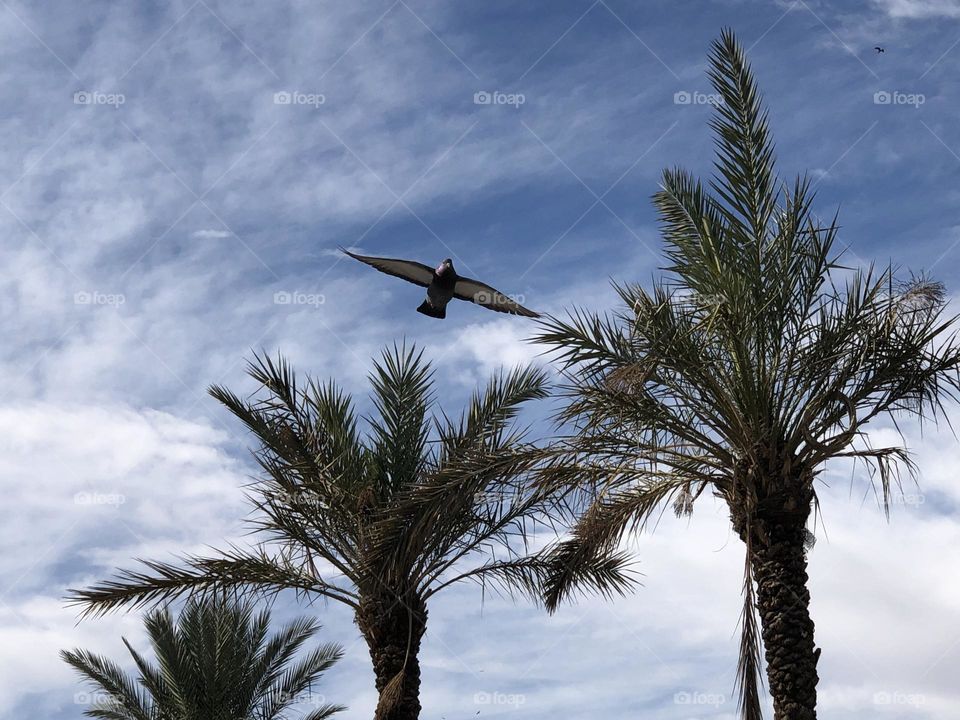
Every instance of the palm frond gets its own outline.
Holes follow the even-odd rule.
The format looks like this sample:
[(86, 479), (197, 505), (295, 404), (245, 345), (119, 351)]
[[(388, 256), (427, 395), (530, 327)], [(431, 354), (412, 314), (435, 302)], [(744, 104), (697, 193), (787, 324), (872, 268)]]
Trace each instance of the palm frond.
[(743, 597), (743, 606), (740, 618), (740, 626), (741, 632), (735, 686), (738, 708), (742, 720), (762, 720), (763, 716), (760, 698), (762, 683), (762, 667), (761, 653), (762, 641), (759, 624), (753, 575), (752, 552), (748, 543), (745, 559), (745, 567), (742, 593)]
[(328, 703), (323, 703), (309, 712), (308, 714), (304, 716), (303, 720), (325, 720), (338, 712), (344, 711), (348, 708), (343, 705), (332, 704)]
[[(546, 608), (552, 613), (577, 585), (595, 574), (591, 567), (603, 568), (607, 572), (622, 565), (627, 555), (617, 550), (622, 535), (629, 529), (638, 530), (661, 508), (685, 486), (684, 480), (676, 477), (669, 476), (649, 480), (599, 498), (587, 509), (573, 529), (570, 538), (560, 542), (552, 549), (549, 566), (542, 588)], [(620, 584), (612, 577), (603, 585), (620, 593)]]
[(104, 718), (113, 717), (128, 720), (155, 720), (155, 710), (146, 694), (134, 680), (125, 675), (120, 666), (111, 660), (82, 649), (76, 649), (72, 651), (60, 651), (60, 657), (80, 674), (89, 684), (104, 691), (109, 697), (100, 700), (84, 712), (87, 716)]
[(757, 241), (764, 237), (774, 212), (777, 194), (774, 167), (774, 149), (762, 100), (744, 51), (731, 30), (725, 29), (711, 48), (708, 76), (721, 99), (715, 106), (715, 113), (710, 125), (716, 136), (718, 178), (710, 185), (728, 208), (726, 215), (732, 227), (742, 226), (744, 236), (755, 240), (752, 244), (759, 261), (761, 248)]
[[(334, 644), (328, 644), (314, 649), (305, 657), (286, 669), (281, 676), (274, 678), (272, 686), (261, 702), (264, 717), (281, 717), (288, 708), (311, 689), (317, 678), (325, 672), (343, 656), (343, 648)], [(328, 705), (324, 708), (328, 715), (347, 708), (339, 705)], [(284, 664), (289, 663), (289, 656)]]
[(350, 589), (326, 582), (281, 557), (269, 554), (264, 548), (255, 553), (234, 549), (217, 557), (186, 556), (179, 565), (141, 559), (144, 570), (120, 570), (113, 579), (98, 583), (87, 589), (68, 590), (68, 603), (82, 606), (84, 615), (101, 615), (125, 606), (135, 608), (167, 602), (182, 596), (200, 593), (245, 590), (271, 595), (286, 590), (323, 596), (352, 606), (356, 606), (356, 594)]
[(431, 369), (429, 363), (423, 361), (422, 352), (415, 349), (395, 346), (392, 350), (383, 352), (370, 377), (377, 417), (369, 420), (374, 432), (373, 456), (377, 465), (376, 476), (379, 494), (384, 498), (389, 498), (413, 477), (419, 477), (424, 467), (425, 452), (430, 428), (426, 417), (431, 401)]
[[(313, 619), (297, 619), (269, 638), (270, 612), (255, 613), (251, 603), (235, 601), (223, 594), (191, 599), (175, 620), (166, 607), (147, 614), (143, 621), (157, 662), (154, 666), (124, 640), (135, 661), (139, 676), (126, 676), (117, 664), (82, 650), (61, 653), (62, 658), (96, 686), (109, 693), (109, 699), (87, 710), (89, 716), (119, 720), (166, 720), (174, 718), (249, 718), (253, 720), (282, 720), (286, 713), (343, 654), (342, 647), (330, 644), (319, 646), (297, 661), (298, 653), (320, 628)], [(323, 718), (344, 708), (327, 704), (309, 715)]]

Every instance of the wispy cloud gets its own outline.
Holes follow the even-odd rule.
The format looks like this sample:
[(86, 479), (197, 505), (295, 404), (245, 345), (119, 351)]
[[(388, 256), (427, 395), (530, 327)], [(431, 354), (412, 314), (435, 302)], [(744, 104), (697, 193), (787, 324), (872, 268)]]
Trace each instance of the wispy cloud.
[(908, 18), (915, 19), (938, 18), (953, 18), (960, 17), (960, 7), (952, 0), (873, 0), (876, 5), (893, 18)]
[(204, 229), (202, 230), (198, 230), (191, 233), (191, 237), (203, 239), (215, 239), (231, 237), (231, 233), (223, 230)]

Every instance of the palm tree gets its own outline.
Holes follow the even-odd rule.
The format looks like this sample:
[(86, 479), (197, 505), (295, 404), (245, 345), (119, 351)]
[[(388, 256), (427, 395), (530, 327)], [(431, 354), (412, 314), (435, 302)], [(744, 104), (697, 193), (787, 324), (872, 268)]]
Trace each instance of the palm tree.
[[(318, 647), (293, 664), (296, 655), (320, 628), (313, 619), (297, 619), (269, 637), (270, 613), (265, 610), (255, 614), (252, 605), (219, 599), (190, 600), (176, 620), (166, 608), (148, 613), (143, 621), (158, 664), (152, 664), (123, 639), (139, 671), (136, 677), (127, 676), (115, 662), (85, 650), (61, 651), (61, 658), (105, 695), (84, 712), (87, 716), (109, 720), (276, 720), (289, 717), (289, 708), (306, 697), (321, 675), (343, 655), (341, 647), (330, 644)], [(324, 703), (303, 716), (303, 720), (324, 720), (345, 707)]]
[(761, 632), (768, 680), (777, 720), (810, 720), (816, 716), (817, 659), (807, 585), (808, 522), (818, 506), (817, 479), (827, 461), (844, 457), (864, 462), (881, 488), (884, 508), (903, 471), (915, 472), (905, 446), (872, 447), (866, 427), (873, 420), (905, 414), (935, 421), (960, 387), (960, 356), (953, 318), (946, 318), (943, 286), (923, 277), (898, 282), (894, 268), (845, 269), (835, 248), (836, 222), (820, 223), (812, 212), (813, 191), (806, 177), (782, 186), (775, 175), (773, 146), (761, 98), (742, 49), (728, 30), (711, 47), (709, 78), (720, 97), (712, 121), (718, 155), (709, 189), (681, 169), (665, 170), (655, 202), (662, 224), (669, 267), (649, 291), (637, 285), (617, 285), (625, 310), (604, 317), (574, 309), (566, 320), (549, 318), (536, 340), (549, 345), (569, 380), (561, 390), (570, 400), (560, 417), (577, 428), (564, 442), (567, 461), (550, 469), (555, 483), (587, 482), (597, 488), (595, 499), (558, 551), (544, 590), (548, 608), (556, 607), (581, 563), (606, 556), (627, 530), (638, 528), (672, 502), (678, 516), (692, 513), (695, 501), (708, 491), (727, 505), (734, 530), (746, 545), (745, 597), (737, 683), (741, 713), (747, 718), (761, 718), (758, 682)]
[[(308, 598), (325, 598), (349, 605), (370, 652), (379, 696), (376, 717), (385, 720), (407, 720), (420, 715), (418, 651), (426, 628), (428, 599), (448, 586), (468, 578), (507, 592), (514, 590), (535, 597), (544, 578), (545, 555), (524, 553), (518, 546), (537, 522), (552, 522), (560, 510), (552, 494), (525, 481), (541, 457), (513, 420), (523, 404), (546, 395), (546, 374), (540, 369), (522, 368), (493, 376), (483, 393), (475, 392), (465, 412), (455, 422), (442, 413), (432, 415), (432, 371), (419, 352), (395, 348), (384, 352), (371, 375), (375, 416), (366, 418), (367, 433), (361, 432), (352, 401), (332, 381), (323, 385), (310, 379), (301, 387), (285, 361), (257, 356), (248, 371), (261, 389), (248, 401), (219, 386), (209, 391), (251, 430), (261, 446), (255, 454), (264, 476), (253, 485), (253, 499), (264, 541), (252, 550), (232, 548), (211, 557), (187, 557), (178, 565), (146, 561), (146, 570), (121, 571), (117, 577), (71, 596), (92, 613), (168, 600), (183, 593), (235, 589), (266, 593), (290, 589)], [(623, 591), (631, 578), (613, 561), (607, 566), (585, 566), (578, 581), (591, 583), (604, 594)]]

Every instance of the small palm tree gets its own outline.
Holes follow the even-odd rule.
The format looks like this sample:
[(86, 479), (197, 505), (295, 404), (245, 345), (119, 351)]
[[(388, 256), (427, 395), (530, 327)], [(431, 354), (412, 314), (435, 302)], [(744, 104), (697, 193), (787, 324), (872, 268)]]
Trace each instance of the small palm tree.
[(708, 189), (682, 170), (667, 170), (655, 199), (664, 230), (669, 273), (649, 291), (637, 285), (617, 286), (626, 309), (610, 318), (574, 311), (568, 320), (550, 319), (537, 339), (551, 346), (571, 381), (564, 390), (571, 400), (561, 418), (578, 426), (565, 448), (569, 459), (551, 468), (554, 482), (593, 482), (600, 491), (558, 553), (545, 589), (548, 607), (556, 607), (582, 562), (595, 562), (616, 547), (623, 531), (641, 526), (671, 501), (678, 515), (692, 513), (695, 501), (708, 491), (728, 505), (732, 526), (746, 546), (745, 599), (738, 678), (741, 711), (745, 718), (759, 718), (759, 634), (765, 647), (768, 679), (777, 720), (810, 720), (816, 716), (817, 659), (807, 585), (807, 524), (818, 503), (816, 481), (826, 462), (839, 457), (863, 461), (879, 481), (885, 508), (903, 469), (914, 471), (905, 447), (872, 447), (867, 431), (868, 422), (898, 414), (937, 419), (944, 400), (960, 390), (960, 355), (953, 318), (945, 318), (943, 286), (921, 277), (898, 283), (893, 269), (844, 269), (834, 248), (837, 224), (822, 225), (811, 212), (812, 190), (806, 178), (781, 187), (774, 173), (774, 152), (759, 94), (743, 51), (727, 30), (713, 46), (708, 74), (720, 98), (711, 125), (717, 137), (717, 172)]
[[(138, 669), (137, 677), (127, 676), (115, 662), (82, 649), (61, 652), (61, 658), (105, 695), (84, 712), (87, 716), (109, 720), (277, 720), (290, 717), (289, 708), (306, 697), (320, 676), (342, 656), (342, 648), (331, 644), (320, 646), (294, 663), (297, 654), (320, 628), (312, 619), (299, 619), (283, 627), (276, 635), (269, 636), (270, 614), (266, 610), (255, 614), (251, 605), (210, 598), (190, 601), (175, 621), (166, 608), (147, 613), (144, 623), (157, 663), (152, 664), (123, 639)], [(345, 707), (324, 703), (303, 716), (303, 720), (324, 720)]]
[[(427, 601), (455, 582), (472, 579), (508, 592), (515, 589), (535, 597), (544, 578), (545, 554), (527, 555), (516, 550), (533, 523), (552, 520), (559, 511), (555, 497), (544, 489), (524, 482), (541, 457), (513, 422), (522, 404), (546, 395), (546, 374), (539, 369), (521, 368), (494, 376), (483, 393), (475, 393), (465, 413), (456, 421), (441, 413), (432, 417), (432, 371), (419, 352), (395, 348), (384, 352), (371, 375), (376, 416), (365, 419), (369, 432), (361, 432), (351, 400), (332, 382), (298, 384), (286, 362), (258, 356), (248, 370), (263, 392), (248, 401), (219, 386), (210, 391), (252, 431), (260, 445), (256, 455), (264, 475), (252, 488), (263, 543), (251, 551), (232, 548), (213, 557), (189, 557), (180, 565), (146, 562), (146, 571), (122, 571), (118, 578), (72, 594), (91, 613), (167, 600), (186, 592), (233, 588), (271, 593), (289, 588), (308, 598), (325, 598), (349, 605), (370, 651), (379, 698), (376, 718), (404, 720), (418, 717), (420, 677), (418, 654), (427, 623)], [(608, 594), (624, 589), (631, 579), (617, 567), (586, 566), (578, 579)]]

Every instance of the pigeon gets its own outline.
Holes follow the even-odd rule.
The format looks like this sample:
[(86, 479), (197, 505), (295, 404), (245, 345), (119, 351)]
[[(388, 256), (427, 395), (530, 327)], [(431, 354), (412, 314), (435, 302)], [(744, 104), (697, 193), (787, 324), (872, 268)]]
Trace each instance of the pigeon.
[(459, 276), (454, 268), (452, 260), (446, 257), (435, 269), (416, 261), (358, 255), (341, 248), (346, 255), (371, 266), (384, 273), (398, 277), (427, 289), (426, 298), (416, 311), (433, 318), (442, 319), (446, 317), (446, 306), (452, 298), (469, 301), (495, 311), (530, 317), (541, 317), (538, 313), (524, 307), (489, 285), (473, 279)]
[(875, 50), (877, 54), (883, 53), (886, 52), (884, 48), (879, 46), (875, 46), (874, 49)]

